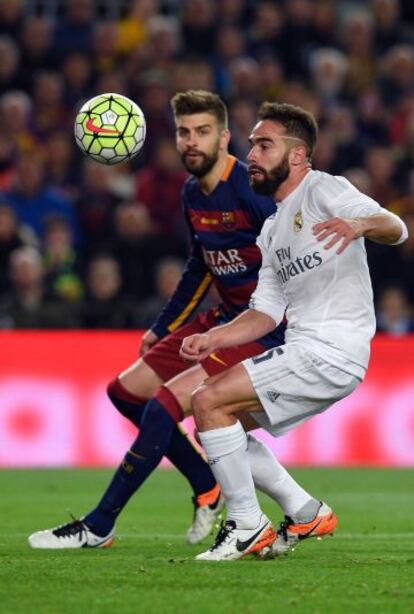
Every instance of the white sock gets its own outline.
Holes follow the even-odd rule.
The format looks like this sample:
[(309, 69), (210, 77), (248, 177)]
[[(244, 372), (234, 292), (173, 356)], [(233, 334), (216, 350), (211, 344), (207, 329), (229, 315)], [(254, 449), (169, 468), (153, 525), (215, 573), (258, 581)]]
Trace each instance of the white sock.
[(261, 511), (256, 496), (255, 489), (246, 451), (247, 445), (246, 435), (239, 421), (235, 425), (198, 433), (212, 471), (221, 488), (226, 500), (227, 512), (227, 520), (235, 520), (238, 528), (256, 528), (260, 521)]
[(258, 440), (249, 433), (247, 436), (247, 455), (256, 488), (265, 493), (279, 504), (285, 515), (289, 516), (295, 519), (299, 511), (311, 501), (315, 501), (315, 506), (309, 504), (306, 509), (312, 514), (309, 520), (313, 519), (319, 506), (319, 502), (315, 499), (298, 484), (281, 464), (277, 460), (269, 448), (262, 442)]

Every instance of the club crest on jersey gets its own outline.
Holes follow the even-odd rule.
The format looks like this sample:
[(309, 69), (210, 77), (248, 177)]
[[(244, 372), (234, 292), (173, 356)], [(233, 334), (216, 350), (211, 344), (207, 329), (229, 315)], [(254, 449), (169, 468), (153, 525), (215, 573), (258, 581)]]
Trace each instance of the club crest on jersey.
[(223, 227), (227, 230), (233, 230), (235, 227), (235, 216), (234, 212), (228, 211), (226, 212), (222, 212), (222, 221)]
[(302, 213), (303, 212), (299, 211), (295, 214), (294, 219), (293, 228), (295, 232), (299, 232), (303, 227), (303, 218)]

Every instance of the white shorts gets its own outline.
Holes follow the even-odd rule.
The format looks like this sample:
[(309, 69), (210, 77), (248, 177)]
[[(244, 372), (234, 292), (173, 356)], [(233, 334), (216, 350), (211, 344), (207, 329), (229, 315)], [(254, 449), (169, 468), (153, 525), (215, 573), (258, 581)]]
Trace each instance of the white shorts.
[(310, 417), (325, 410), (334, 403), (350, 394), (362, 380), (332, 365), (314, 354), (308, 348), (294, 344), (288, 344), (272, 349), (258, 356), (244, 360), (243, 364), (247, 371), (264, 411), (250, 413), (257, 423), (275, 436), (279, 436), (300, 424)]

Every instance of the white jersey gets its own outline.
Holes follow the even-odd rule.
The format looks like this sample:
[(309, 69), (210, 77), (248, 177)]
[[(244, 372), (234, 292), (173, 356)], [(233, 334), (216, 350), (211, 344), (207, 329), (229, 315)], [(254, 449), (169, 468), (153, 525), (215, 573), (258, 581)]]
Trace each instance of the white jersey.
[(257, 242), (262, 252), (263, 262), (257, 287), (252, 296), (250, 307), (271, 316), (278, 324), (286, 312), (288, 323), (286, 334), (286, 343), (298, 343), (309, 346), (314, 353), (334, 365), (363, 379), (369, 361), (370, 341), (375, 331), (375, 319), (372, 290), (363, 238), (354, 240), (339, 256), (336, 252), (340, 243), (327, 250), (323, 247), (329, 240), (318, 242), (311, 229), (315, 224), (334, 217), (353, 218), (383, 213), (391, 214), (372, 199), (360, 192), (345, 178), (311, 170), (294, 191), (278, 204), (278, 211), (266, 221)]

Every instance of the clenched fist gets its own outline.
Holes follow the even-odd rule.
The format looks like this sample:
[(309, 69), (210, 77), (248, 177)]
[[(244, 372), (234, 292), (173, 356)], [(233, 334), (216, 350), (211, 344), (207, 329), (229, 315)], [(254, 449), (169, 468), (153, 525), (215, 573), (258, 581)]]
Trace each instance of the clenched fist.
[(180, 355), (183, 359), (189, 362), (199, 362), (205, 358), (214, 351), (213, 338), (208, 332), (204, 334), (195, 334), (185, 338), (182, 343)]

